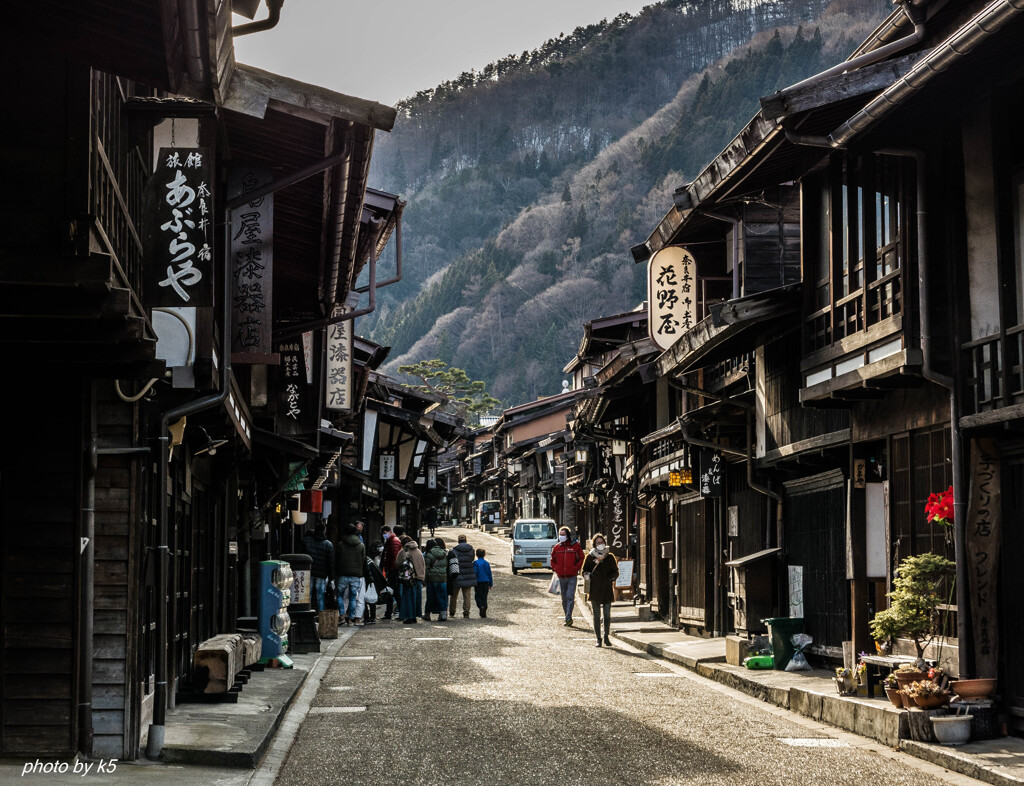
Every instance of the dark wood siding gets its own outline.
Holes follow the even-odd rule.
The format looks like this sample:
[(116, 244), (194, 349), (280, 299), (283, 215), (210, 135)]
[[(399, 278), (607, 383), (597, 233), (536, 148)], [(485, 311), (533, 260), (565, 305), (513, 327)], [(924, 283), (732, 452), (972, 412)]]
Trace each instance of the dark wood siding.
[(801, 386), (800, 359), (800, 338), (798, 332), (794, 331), (765, 344), (764, 355), (766, 390), (766, 450), (770, 452), (806, 440), (850, 428), (850, 411), (843, 409), (817, 409), (801, 406), (799, 402), (799, 390)]
[(799, 208), (797, 190), (791, 187), (771, 197), (777, 204), (750, 204), (745, 207), (743, 213), (743, 241), (744, 245), (743, 294), (748, 295), (799, 282), (801, 278)]
[[(131, 695), (136, 665), (135, 646), (138, 591), (136, 527), (132, 524), (139, 521), (138, 468), (141, 459), (130, 456), (100, 456), (96, 479), (95, 570), (93, 693), (94, 757), (134, 758), (132, 721), (138, 697)], [(112, 386), (100, 384), (97, 420), (100, 447), (131, 447), (135, 445), (137, 426), (134, 407), (114, 398)]]
[(683, 504), (676, 503), (674, 512), (678, 536), (679, 551), (676, 562), (678, 572), (679, 602), (679, 615), (681, 619), (690, 619), (704, 623), (708, 621), (707, 607), (712, 567), (708, 552), (709, 539), (707, 531), (704, 500), (699, 499)]
[(21, 399), (17, 414), (9, 419), (0, 456), (0, 622), (3, 634), (0, 662), (0, 754), (19, 755), (71, 753), (75, 748), (76, 664), (77, 530), (80, 499), (81, 416), (82, 385), (64, 375), (59, 379), (27, 371), (24, 378), (32, 380), (32, 391)]
[(786, 484), (785, 511), (786, 545), (789, 565), (802, 566), (803, 573), (804, 630), (812, 636), (814, 648), (841, 648), (842, 641), (850, 638), (849, 609), (849, 594), (846, 576), (846, 498), (845, 481), (841, 472), (833, 471), (800, 481)]

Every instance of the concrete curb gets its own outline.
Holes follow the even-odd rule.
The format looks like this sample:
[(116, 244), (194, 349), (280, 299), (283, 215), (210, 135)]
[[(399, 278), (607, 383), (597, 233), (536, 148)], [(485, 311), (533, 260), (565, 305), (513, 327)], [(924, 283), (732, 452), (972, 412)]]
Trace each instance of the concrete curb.
[(899, 744), (900, 750), (941, 767), (998, 786), (1018, 786), (1024, 782), (1020, 779), (1001, 773), (990, 767), (980, 765), (970, 759), (967, 755), (960, 753), (957, 749), (909, 740), (901, 740)]
[(758, 699), (808, 718), (872, 739), (948, 770), (997, 786), (1022, 786), (1023, 780), (999, 771), (996, 767), (979, 763), (968, 754), (943, 746), (909, 740), (909, 726), (906, 713), (893, 707), (882, 707), (794, 686), (773, 685), (748, 677), (744, 670), (724, 664), (724, 656), (700, 657), (674, 651), (670, 645), (648, 642), (638, 636), (612, 630), (613, 637), (641, 651), (684, 667), (705, 678), (710, 679)]

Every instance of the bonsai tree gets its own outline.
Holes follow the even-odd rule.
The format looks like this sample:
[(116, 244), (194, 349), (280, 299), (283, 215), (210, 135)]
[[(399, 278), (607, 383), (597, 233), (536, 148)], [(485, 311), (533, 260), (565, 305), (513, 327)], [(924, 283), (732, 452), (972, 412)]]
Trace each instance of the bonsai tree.
[(887, 594), (890, 599), (890, 607), (877, 613), (870, 624), (873, 636), (879, 641), (889, 641), (901, 636), (913, 640), (919, 660), (923, 659), (925, 649), (935, 637), (938, 626), (939, 606), (945, 598), (940, 593), (947, 582), (952, 582), (955, 572), (954, 563), (934, 553), (927, 553), (903, 559), (897, 569), (893, 591)]

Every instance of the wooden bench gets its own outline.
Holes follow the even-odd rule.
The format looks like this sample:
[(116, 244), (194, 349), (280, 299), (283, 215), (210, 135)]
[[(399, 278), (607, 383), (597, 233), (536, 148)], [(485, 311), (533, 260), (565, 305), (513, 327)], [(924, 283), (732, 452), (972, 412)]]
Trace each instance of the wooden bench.
[(203, 685), (202, 692), (206, 694), (226, 694), (235, 684), (237, 675), (245, 666), (246, 647), (242, 634), (233, 633), (219, 635), (200, 643), (193, 657), (193, 681), (196, 686)]

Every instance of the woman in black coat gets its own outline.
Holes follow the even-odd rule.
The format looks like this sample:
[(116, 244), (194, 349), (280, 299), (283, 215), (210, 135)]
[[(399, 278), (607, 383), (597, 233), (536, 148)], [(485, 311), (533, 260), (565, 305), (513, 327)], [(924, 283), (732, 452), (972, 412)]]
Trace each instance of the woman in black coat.
[(594, 628), (597, 639), (596, 647), (602, 646), (602, 636), (601, 632), (602, 614), (604, 626), (603, 642), (604, 646), (611, 646), (610, 635), (610, 616), (611, 604), (614, 598), (614, 584), (619, 575), (619, 571), (615, 556), (611, 554), (605, 538), (600, 532), (592, 537), (592, 548), (585, 558), (582, 568), (585, 582), (589, 573), (589, 599), (593, 608)]

